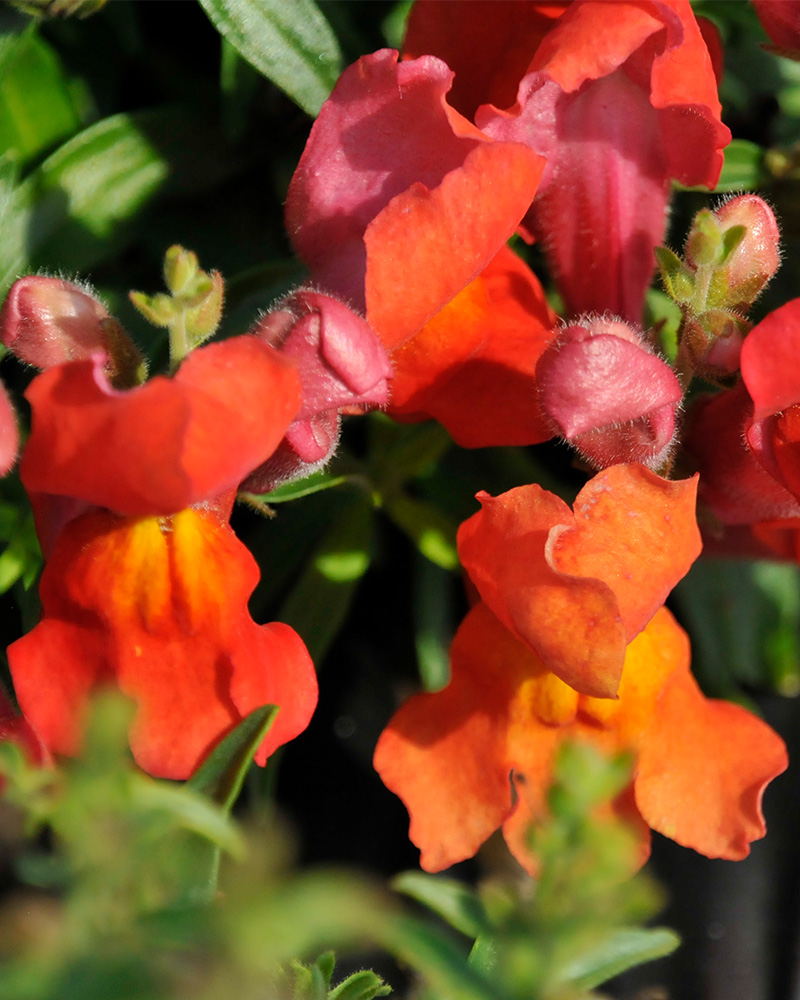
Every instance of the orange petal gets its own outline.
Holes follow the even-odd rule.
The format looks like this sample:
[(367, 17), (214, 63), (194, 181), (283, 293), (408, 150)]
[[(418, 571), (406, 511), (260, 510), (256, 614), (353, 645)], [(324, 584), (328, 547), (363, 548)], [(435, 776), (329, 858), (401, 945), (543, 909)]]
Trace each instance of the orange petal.
[(603, 697), (614, 697), (619, 683), (625, 654), (625, 633), (612, 589), (602, 580), (565, 575), (553, 567), (547, 556), (551, 533), (570, 529), (577, 523), (567, 504), (535, 484), (514, 489), (496, 498), (478, 493), (483, 509), (459, 528), (458, 547), (462, 563), (486, 603), (509, 630), (537, 654), (551, 671), (581, 693)]
[(448, 172), (440, 185), (432, 190), (418, 182), (397, 196), (368, 224), (364, 238), (367, 250), (366, 299), (367, 319), (390, 352), (416, 333), (486, 267), (513, 232), (532, 201), (544, 167), (544, 159), (522, 144), (488, 141), (475, 147), (466, 157), (462, 167)]
[(591, 479), (577, 497), (574, 506), (575, 526), (553, 535), (548, 559), (554, 569), (569, 576), (597, 578), (613, 589), (628, 643), (641, 631), (700, 553), (702, 544), (695, 516), (697, 477), (682, 481), (667, 481), (640, 465), (611, 466)]
[(638, 808), (651, 828), (709, 857), (738, 860), (748, 855), (750, 842), (764, 836), (766, 829), (760, 804), (766, 784), (786, 769), (788, 761), (783, 741), (765, 723), (738, 705), (704, 698), (684, 661), (670, 676), (655, 703), (649, 726), (642, 732), (635, 795)]
[(392, 360), (395, 368), (389, 412), (397, 419), (432, 416), (445, 426), (458, 444), (464, 447), (534, 444), (552, 437), (550, 425), (537, 404), (535, 374), (538, 359), (554, 335), (555, 317), (546, 302), (540, 283), (524, 262), (504, 246), (486, 269), (418, 333), (393, 353)]
[(471, 610), (456, 634), (451, 650), (452, 678), (448, 687), (439, 692), (414, 696), (399, 709), (377, 742), (374, 764), (384, 783), (404, 801), (411, 818), (409, 837), (421, 850), (421, 866), (435, 872), (471, 856), (512, 811), (509, 758), (507, 754), (510, 702), (529, 671), (541, 672), (541, 665), (517, 642), (482, 603)]

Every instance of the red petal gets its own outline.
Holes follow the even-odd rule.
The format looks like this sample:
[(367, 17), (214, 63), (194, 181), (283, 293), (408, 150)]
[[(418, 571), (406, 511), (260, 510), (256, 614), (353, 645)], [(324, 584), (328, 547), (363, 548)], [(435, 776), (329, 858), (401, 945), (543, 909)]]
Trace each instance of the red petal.
[(800, 297), (774, 310), (749, 333), (742, 348), (741, 357), (742, 377), (754, 404), (754, 420), (758, 421), (800, 402), (800, 369), (797, 364), (797, 359), (800, 355)]
[(552, 432), (537, 403), (535, 373), (537, 361), (554, 334), (555, 318), (547, 304), (541, 286), (529, 268), (510, 250), (504, 247), (485, 270), (415, 336), (392, 354), (395, 367), (390, 412), (396, 419), (433, 417), (443, 424), (461, 447), (534, 444), (549, 438)]
[(28, 491), (69, 496), (128, 515), (168, 514), (233, 488), (275, 450), (299, 406), (299, 379), (293, 367), (255, 337), (239, 337), (192, 351), (173, 379), (158, 376), (139, 388), (120, 393), (110, 388), (99, 367), (86, 360), (51, 368), (34, 379), (26, 394), (34, 410), (32, 431), (21, 461), (21, 475)]
[(45, 620), (9, 649), (9, 660), (21, 706), (48, 746), (59, 752), (74, 753), (79, 742), (82, 712), (88, 695), (99, 684), (116, 684), (138, 704), (131, 735), (132, 749), (140, 765), (154, 775), (186, 779), (216, 742), (256, 706), (274, 701), (284, 709), (258, 753), (260, 759), (305, 728), (316, 701), (316, 681), (306, 648), (287, 626), (257, 626), (248, 615), (247, 602), (259, 575), (253, 559), (227, 526), (199, 512), (186, 510), (163, 522), (153, 518), (130, 520), (97, 510), (69, 523), (43, 573), (41, 591)]
[(14, 408), (4, 387), (0, 382), (0, 476), (5, 475), (13, 466), (16, 460), (19, 447), (19, 436)]
[(470, 120), (479, 105), (489, 103), (499, 108), (507, 108), (515, 102), (519, 81), (524, 76), (541, 40), (567, 7), (568, 3), (541, 3), (530, 0), (472, 0), (467, 4), (444, 0), (427, 0), (412, 6), (403, 47), (404, 58), (432, 54), (442, 59), (457, 74), (447, 101)]
[[(416, 182), (435, 189), (449, 172), (460, 167), (471, 150), (486, 139), (446, 105), (445, 97), (452, 80), (452, 73), (442, 61), (429, 57), (397, 64), (397, 52), (383, 49), (362, 58), (344, 71), (316, 120), (287, 194), (286, 228), (297, 251), (311, 269), (314, 280), (327, 290), (337, 292), (363, 310), (366, 261), (363, 237), (367, 225), (394, 198)], [(401, 259), (404, 270), (409, 260)]]

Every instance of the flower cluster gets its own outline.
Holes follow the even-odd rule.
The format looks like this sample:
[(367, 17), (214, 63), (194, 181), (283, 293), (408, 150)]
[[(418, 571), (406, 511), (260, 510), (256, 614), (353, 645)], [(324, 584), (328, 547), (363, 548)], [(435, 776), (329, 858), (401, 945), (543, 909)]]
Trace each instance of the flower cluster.
[[(481, 506), (458, 530), (458, 551), (472, 604), (452, 643), (450, 684), (402, 704), (378, 740), (374, 767), (406, 804), (424, 868), (434, 871), (471, 856), (498, 827), (521, 865), (537, 868), (527, 832), (545, 813), (555, 753), (570, 738), (633, 756), (634, 776), (612, 807), (635, 828), (645, 859), (651, 828), (711, 857), (739, 859), (765, 831), (760, 802), (766, 785), (787, 766), (785, 746), (767, 725), (742, 707), (705, 698), (691, 675), (689, 641), (665, 603), (703, 549), (695, 505), (700, 501), (707, 534), (725, 542), (725, 528), (746, 529), (752, 546), (800, 559), (800, 298), (773, 312), (752, 329), (748, 311), (779, 265), (777, 222), (765, 201), (746, 194), (696, 216), (681, 256), (663, 245), (673, 184), (714, 187), (730, 136), (718, 102), (719, 40), (685, 0), (576, 0), (566, 3), (418, 0), (411, 10), (403, 52), (381, 49), (344, 71), (313, 126), (286, 197), (286, 230), (311, 277), (240, 336), (210, 343), (222, 311), (223, 279), (176, 246), (165, 258), (168, 295), (131, 295), (137, 309), (170, 334), (172, 371), (144, 381), (144, 363), (121, 327), (89, 290), (56, 278), (24, 277), (13, 286), (0, 317), (3, 341), (18, 358), (41, 369), (27, 390), (33, 424), (19, 464), (46, 560), (41, 582), (42, 619), (7, 654), (20, 709), (47, 753), (75, 753), (90, 693), (114, 684), (137, 705), (129, 739), (137, 762), (153, 775), (185, 779), (251, 710), (277, 704), (277, 719), (255, 754), (259, 763), (306, 727), (318, 697), (314, 669), (302, 638), (285, 623), (255, 624), (246, 606), (260, 571), (228, 523), (236, 491), (260, 495), (323, 468), (337, 449), (343, 416), (382, 406), (399, 423), (436, 419), (462, 447), (525, 446), (562, 438), (590, 477), (572, 504), (534, 483), (477, 498)], [(681, 319), (671, 355), (658, 323), (647, 329), (645, 298), (657, 269)], [(550, 297), (511, 240), (540, 244), (557, 294)], [(0, 473), (13, 463), (16, 446), (5, 396), (0, 396)], [(793, 47), (786, 26), (759, 5), (783, 48)], [(686, 395), (696, 376), (710, 394)]]

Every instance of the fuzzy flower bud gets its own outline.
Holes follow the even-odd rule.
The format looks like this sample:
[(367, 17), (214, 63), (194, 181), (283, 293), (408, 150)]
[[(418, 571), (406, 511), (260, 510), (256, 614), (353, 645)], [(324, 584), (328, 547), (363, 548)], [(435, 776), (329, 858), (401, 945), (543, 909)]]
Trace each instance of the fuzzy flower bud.
[(7, 348), (22, 361), (41, 369), (76, 360), (84, 360), (101, 355), (105, 358), (105, 372), (117, 388), (133, 385), (139, 378), (142, 361), (138, 352), (120, 325), (98, 300), (81, 287), (63, 279), (33, 275), (18, 279), (11, 288), (0, 312), (0, 338)]
[(284, 482), (307, 475), (324, 465), (332, 456), (338, 443), (341, 413), (360, 413), (367, 408), (385, 405), (388, 401), (388, 383), (392, 370), (387, 354), (371, 327), (345, 304), (329, 296), (307, 289), (298, 289), (278, 303), (276, 308), (261, 319), (251, 332), (278, 350), (296, 365), (301, 381), (302, 405), (276, 453), (241, 485), (243, 490), (255, 493), (268, 492)]
[(669, 458), (675, 429), (675, 415), (682, 396), (681, 384), (670, 368), (645, 345), (639, 332), (621, 320), (589, 315), (566, 326), (540, 359), (535, 373), (540, 390), (540, 404), (560, 434), (579, 450), (590, 463), (599, 468), (626, 462), (638, 462), (656, 470)]

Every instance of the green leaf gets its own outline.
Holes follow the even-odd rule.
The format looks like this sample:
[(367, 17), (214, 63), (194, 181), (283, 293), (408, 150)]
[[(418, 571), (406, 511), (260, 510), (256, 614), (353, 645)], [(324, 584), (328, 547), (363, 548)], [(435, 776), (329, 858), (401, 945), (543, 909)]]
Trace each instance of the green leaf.
[[(124, 113), (98, 122), (64, 144), (12, 191), (0, 243), (0, 295), (20, 272), (33, 265), (67, 271), (82, 271), (123, 245), (144, 207), (170, 186), (192, 188), (210, 183), (227, 169), (224, 147), (215, 131), (178, 107), (129, 115)], [(207, 151), (219, 148), (224, 151), (215, 156)]]
[(406, 871), (392, 879), (392, 888), (418, 901), (443, 918), (454, 928), (474, 940), (487, 925), (487, 917), (482, 903), (473, 890), (457, 880), (427, 874), (420, 871)]
[(456, 524), (436, 508), (425, 502), (411, 497), (403, 493), (399, 493), (385, 499), (386, 512), (394, 523), (409, 536), (420, 553), (436, 565), (445, 570), (454, 570), (460, 565), (456, 545)]
[(336, 38), (323, 15), (312, 0), (220, 0), (200, 0), (201, 5), (220, 34), (253, 66), (271, 80), (309, 114), (315, 116), (337, 80), (341, 67), (341, 55)]
[(255, 753), (271, 727), (279, 710), (279, 706), (267, 705), (254, 710), (230, 733), (215, 747), (208, 757), (189, 779), (187, 785), (220, 805), (224, 811), (229, 812), (237, 798), (246, 774)]
[(720, 178), (714, 190), (718, 192), (739, 192), (743, 190), (753, 190), (759, 187), (763, 178), (762, 166), (764, 154), (764, 150), (756, 144), (743, 139), (733, 139), (724, 152), (724, 162)]
[(420, 677), (424, 690), (431, 692), (441, 690), (449, 683), (450, 675), (449, 647), (453, 637), (455, 614), (453, 594), (454, 575), (424, 557), (418, 557), (416, 566), (413, 608), (415, 629), (414, 640)]
[(370, 564), (373, 526), (373, 506), (370, 498), (361, 493), (355, 493), (352, 501), (336, 515), (279, 612), (278, 618), (296, 629), (306, 644), (315, 663), (319, 666), (329, 646), (336, 636), (346, 616), (360, 580)]
[(630, 968), (668, 955), (680, 945), (680, 938), (675, 932), (667, 928), (640, 929), (636, 928), (623, 928), (615, 931), (600, 945), (570, 963), (562, 972), (563, 980), (570, 982), (583, 989), (592, 989)]
[(693, 665), (701, 683), (709, 694), (741, 700), (740, 682), (756, 688), (772, 687), (787, 695), (797, 694), (800, 688), (800, 568), (794, 565), (760, 561), (704, 558), (698, 561), (676, 589), (675, 596), (683, 619), (690, 629), (693, 640)]
[[(356, 475), (335, 475), (321, 470), (303, 479), (280, 486), (269, 493), (256, 495), (257, 500), (268, 505), (278, 504), (301, 498), (345, 484), (362, 485), (369, 485), (363, 477)], [(248, 494), (241, 494), (242, 498), (247, 499)]]
[(72, 98), (68, 84), (55, 51), (33, 31), (29, 30), (17, 36), (7, 35), (0, 37), (0, 153), (12, 150), (21, 160), (28, 160), (80, 128), (81, 120)]

